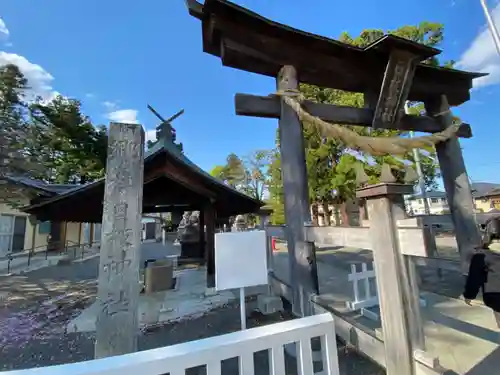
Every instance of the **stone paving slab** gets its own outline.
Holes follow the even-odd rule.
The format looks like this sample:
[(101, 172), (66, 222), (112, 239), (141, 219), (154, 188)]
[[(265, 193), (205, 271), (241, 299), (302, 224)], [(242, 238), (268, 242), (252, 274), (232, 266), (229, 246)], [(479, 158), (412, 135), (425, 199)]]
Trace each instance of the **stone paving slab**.
[[(500, 373), (500, 335), (492, 311), (484, 306), (480, 301), (475, 302), (472, 307), (465, 304), (463, 300), (423, 290), (421, 294), (426, 301), (428, 307), (421, 307), (422, 315), (427, 346), (427, 350), (432, 354), (438, 356), (443, 366), (464, 375), (486, 375)], [(372, 329), (375, 337), (375, 330), (380, 331), (380, 323), (350, 312), (345, 309), (345, 302), (353, 299), (352, 283), (347, 282), (347, 276), (350, 271), (350, 264), (354, 262), (369, 262), (372, 258), (371, 251), (348, 248), (341, 248), (317, 253), (320, 290), (322, 298), (330, 307), (354, 319), (364, 326)], [(273, 252), (273, 267), (276, 275), (285, 281), (289, 279), (287, 253), (283, 251)], [(460, 283), (456, 288), (463, 288), (463, 278)]]
[[(140, 295), (138, 312), (139, 316), (139, 327), (143, 327), (163, 323), (170, 323), (186, 319), (194, 319), (213, 309), (224, 305), (235, 299), (235, 294), (231, 291), (221, 291), (208, 295), (206, 293), (206, 270), (203, 268), (183, 270), (177, 273), (177, 287), (171, 290), (149, 294), (144, 294)], [(94, 302), (91, 306), (86, 309), (77, 317), (69, 322), (67, 326), (67, 332), (90, 332), (95, 331), (95, 324), (99, 306)]]

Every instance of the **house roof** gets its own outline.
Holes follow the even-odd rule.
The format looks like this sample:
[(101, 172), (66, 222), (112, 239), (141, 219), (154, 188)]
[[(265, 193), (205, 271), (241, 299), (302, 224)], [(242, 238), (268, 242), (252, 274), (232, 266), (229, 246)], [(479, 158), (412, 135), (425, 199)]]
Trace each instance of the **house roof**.
[(493, 195), (500, 195), (500, 184), (494, 183), (480, 182), (476, 182), (471, 184), (473, 198), (478, 198), (487, 197)]
[(79, 185), (65, 184), (50, 184), (40, 180), (34, 179), (30, 177), (24, 176), (4, 176), (1, 178), (12, 184), (36, 190), (44, 195), (48, 196), (52, 196), (75, 189), (79, 187)]
[[(486, 197), (494, 195), (500, 195), (500, 184), (495, 183), (481, 182), (475, 182), (471, 184), (472, 196), (475, 198), (479, 198)], [(446, 198), (446, 193), (442, 191), (430, 191), (426, 193), (428, 198)], [(418, 199), (422, 198), (422, 194), (414, 194), (406, 199)]]

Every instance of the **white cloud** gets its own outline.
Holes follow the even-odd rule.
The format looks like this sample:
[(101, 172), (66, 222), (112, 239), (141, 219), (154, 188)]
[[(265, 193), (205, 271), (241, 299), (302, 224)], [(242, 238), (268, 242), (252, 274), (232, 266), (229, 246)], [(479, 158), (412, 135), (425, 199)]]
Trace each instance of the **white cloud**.
[(0, 66), (8, 64), (13, 64), (19, 67), (19, 68), (24, 75), (28, 82), (29, 89), (26, 93), (26, 100), (30, 101), (35, 99), (39, 95), (43, 100), (48, 101), (56, 97), (59, 93), (53, 89), (52, 84), (54, 77), (42, 67), (39, 65), (31, 62), (23, 56), (18, 55), (14, 53), (8, 53), (0, 50)]
[(0, 36), (1, 38), (6, 39), (8, 38), (10, 33), (4, 21), (0, 17)]
[(107, 113), (107, 117), (110, 121), (122, 123), (128, 123), (137, 124), (139, 123), (137, 118), (138, 112), (137, 110), (129, 109), (120, 109), (122, 110), (117, 110)]
[(105, 101), (101, 104), (110, 112), (111, 112), (117, 109), (118, 106), (117, 103), (109, 101)]
[[(500, 57), (497, 51), (491, 34), (486, 24), (474, 39), (469, 47), (462, 55), (457, 65), (457, 67), (464, 70), (489, 73), (488, 76), (477, 79), (474, 80), (474, 87), (477, 88), (489, 85), (500, 83)], [(500, 4), (499, 2), (491, 12), (492, 17), (497, 28), (500, 28)]]
[(156, 141), (156, 130), (147, 130), (145, 134), (145, 142), (149, 141), (147, 140)]
[[(0, 66), (11, 64), (16, 65), (24, 75), (27, 80), (27, 86), (30, 88), (24, 93), (26, 101), (32, 101), (38, 97), (41, 97), (44, 102), (49, 101), (61, 94), (54, 90), (52, 86), (53, 76), (41, 66), (30, 61), (26, 57), (13, 53), (9, 53), (4, 51), (0, 51)], [(0, 41), (5, 40), (5, 46), (12, 46), (12, 43), (6, 41), (10, 37), (10, 33), (4, 21), (0, 17)]]

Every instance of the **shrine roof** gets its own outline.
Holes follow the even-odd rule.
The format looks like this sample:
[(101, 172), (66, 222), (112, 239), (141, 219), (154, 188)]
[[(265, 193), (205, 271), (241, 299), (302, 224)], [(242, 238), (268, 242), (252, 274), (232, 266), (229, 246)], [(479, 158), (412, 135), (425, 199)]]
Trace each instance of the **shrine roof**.
[[(392, 35), (386, 35), (363, 48), (297, 29), (272, 21), (227, 0), (205, 0), (203, 5), (194, 0), (186, 0), (190, 14), (202, 21), (203, 51), (221, 58), (223, 65), (259, 74), (275, 77), (283, 65), (292, 65), (297, 68), (299, 81), (320, 86), (355, 92), (379, 91), (390, 52), (394, 49), (402, 50), (418, 55), (421, 61), (440, 53), (440, 50)], [(408, 100), (422, 101), (437, 95), (446, 94), (451, 105), (458, 105), (468, 100), (473, 79), (487, 74), (467, 72), (420, 63), (417, 67)]]
[(201, 168), (190, 159), (172, 142), (159, 140), (146, 154), (145, 161), (163, 153), (174, 159), (203, 179), (207, 183), (222, 192), (237, 196), (243, 199), (251, 201), (259, 206), (259, 208), (265, 204), (265, 203), (251, 197), (246, 194), (239, 191), (231, 186), (227, 185)]
[[(257, 212), (264, 203), (236, 190), (215, 178), (203, 170), (182, 153), (174, 143), (160, 140), (145, 154), (144, 168), (143, 213), (198, 210), (210, 201), (214, 204), (217, 213), (222, 217), (226, 217), (241, 213)], [(42, 200), (22, 209), (27, 213), (35, 215), (41, 220), (88, 222), (100, 222), (102, 217), (105, 178), (74, 188), (50, 198)]]

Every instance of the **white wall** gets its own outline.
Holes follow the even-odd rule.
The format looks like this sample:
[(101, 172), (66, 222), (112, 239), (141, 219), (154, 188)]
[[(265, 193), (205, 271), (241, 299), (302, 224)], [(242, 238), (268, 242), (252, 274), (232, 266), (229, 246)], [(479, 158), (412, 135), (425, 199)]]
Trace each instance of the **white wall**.
[[(29, 222), (27, 214), (12, 207), (4, 203), (0, 203), (0, 215), (9, 215), (26, 217), (26, 227), (24, 241), (24, 249), (31, 249), (33, 245), (35, 248), (41, 246), (46, 246), (48, 234), (40, 234), (38, 230), (35, 231), (35, 227)], [(21, 204), (29, 204), (29, 200), (26, 199), (22, 201), (21, 200)]]
[[(449, 212), (449, 207), (446, 198), (427, 198), (429, 204), (430, 214), (443, 214)], [(417, 199), (411, 199), (407, 200), (407, 210), (413, 212), (413, 214), (425, 214), (425, 207), (423, 198), (419, 198)]]
[[(29, 215), (4, 203), (0, 203), (0, 215), (10, 215), (24, 217), (26, 218), (26, 226), (24, 238), (24, 246), (23, 250), (41, 250), (45, 249), (48, 243), (48, 233), (40, 233), (40, 225), (38, 224), (32, 225), (28, 218)], [(70, 241), (70, 245), (84, 243), (84, 225), (80, 223), (72, 222), (66, 223), (58, 223), (58, 225), (63, 225), (64, 227), (66, 241)], [(23, 206), (29, 204), (28, 198), (21, 202)], [(96, 237), (95, 233), (94, 237)]]

